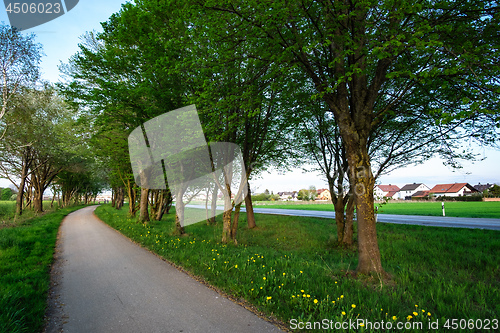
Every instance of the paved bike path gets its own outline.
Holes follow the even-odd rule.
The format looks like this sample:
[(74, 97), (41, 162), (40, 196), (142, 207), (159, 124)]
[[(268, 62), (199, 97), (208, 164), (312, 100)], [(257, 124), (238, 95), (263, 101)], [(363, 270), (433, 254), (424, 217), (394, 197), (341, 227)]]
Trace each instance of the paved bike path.
[(181, 332), (280, 332), (280, 329), (239, 305), (231, 301), (167, 263), (148, 251), (140, 247), (99, 220), (92, 212), (97, 206), (91, 206), (77, 211), (67, 216), (61, 225), (54, 276), (55, 286), (51, 293), (49, 324), (46, 331), (51, 332), (87, 333), (112, 332), (125, 333)]

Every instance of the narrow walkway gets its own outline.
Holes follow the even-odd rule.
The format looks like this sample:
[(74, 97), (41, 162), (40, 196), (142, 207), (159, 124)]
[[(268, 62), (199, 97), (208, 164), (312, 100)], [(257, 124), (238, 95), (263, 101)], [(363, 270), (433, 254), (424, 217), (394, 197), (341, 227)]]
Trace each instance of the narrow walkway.
[(56, 263), (53, 274), (56, 286), (52, 292), (47, 332), (91, 333), (131, 332), (135, 333), (172, 332), (281, 332), (278, 328), (181, 272), (151, 253), (133, 243), (128, 239), (106, 225), (93, 215), (94, 206), (85, 208), (68, 215), (62, 223)]

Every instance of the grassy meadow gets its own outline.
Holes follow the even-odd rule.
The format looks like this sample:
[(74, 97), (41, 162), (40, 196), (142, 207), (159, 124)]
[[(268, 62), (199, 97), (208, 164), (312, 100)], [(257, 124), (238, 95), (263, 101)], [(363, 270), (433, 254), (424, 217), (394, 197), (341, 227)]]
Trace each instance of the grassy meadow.
[(4, 222), (0, 230), (0, 332), (16, 333), (21, 332), (40, 332), (43, 328), (50, 278), (50, 272), (59, 225), (66, 215), (83, 206), (62, 209), (48, 213), (38, 217), (33, 217), (32, 211), (26, 211), (23, 218), (15, 221), (7, 218), (10, 210), (14, 205), (10, 202), (0, 202), (0, 205), (3, 213), (0, 217)]
[[(445, 204), (446, 216), (453, 217), (488, 218), (500, 218), (500, 202), (459, 202), (447, 201)], [(384, 214), (414, 215), (437, 216), (442, 216), (442, 209), (441, 202), (393, 201), (386, 204), (374, 204), (379, 207), (378, 214)], [(260, 208), (292, 209), (309, 210), (333, 211), (333, 204), (325, 202), (312, 203), (302, 202), (256, 202), (253, 207)]]
[[(0, 201), (0, 229), (4, 227), (10, 227), (15, 226), (39, 215), (30, 209), (23, 210), (23, 214), (19, 217), (15, 217), (16, 205), (16, 201)], [(51, 212), (57, 210), (58, 206), (56, 201), (51, 209), (51, 201), (43, 201), (43, 207), (45, 212)]]
[(141, 224), (127, 216), (127, 209), (115, 210), (107, 204), (96, 209), (96, 213), (102, 220), (128, 237), (226, 293), (236, 300), (250, 305), (267, 316), (278, 318), (289, 328), (291, 319), (304, 322), (326, 319), (338, 322), (355, 319), (396, 323), (423, 323), (424, 327), (438, 319), (441, 326), (449, 319), (494, 319), (500, 312), (500, 232), (496, 231), (387, 224), (378, 225), (378, 236), (384, 269), (392, 276), (388, 280), (375, 276), (352, 277), (350, 273), (357, 265), (356, 247), (341, 249), (335, 247), (335, 227), (332, 220), (324, 219), (256, 214), (258, 228), (251, 230), (245, 227), (247, 217), (242, 213), (237, 239), (239, 246), (221, 244), (221, 216), (217, 217), (217, 226), (209, 226), (202, 222), (186, 227), (187, 236), (179, 237), (174, 235), (174, 214), (166, 215), (163, 220)]

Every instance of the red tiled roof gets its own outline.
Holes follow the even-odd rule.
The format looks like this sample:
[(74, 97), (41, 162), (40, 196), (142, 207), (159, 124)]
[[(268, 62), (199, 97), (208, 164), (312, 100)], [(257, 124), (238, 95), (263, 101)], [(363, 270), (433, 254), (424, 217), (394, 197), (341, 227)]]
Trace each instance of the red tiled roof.
[(398, 186), (394, 185), (376, 185), (384, 192), (398, 192), (400, 190)]
[(430, 192), (435, 193), (456, 193), (460, 191), (463, 187), (466, 187), (471, 190), (474, 191), (473, 187), (467, 183), (455, 183), (453, 184), (438, 184), (431, 189)]
[(385, 197), (389, 197), (387, 198), (394, 196), (394, 194), (395, 194), (399, 191), (389, 191), (385, 196)]

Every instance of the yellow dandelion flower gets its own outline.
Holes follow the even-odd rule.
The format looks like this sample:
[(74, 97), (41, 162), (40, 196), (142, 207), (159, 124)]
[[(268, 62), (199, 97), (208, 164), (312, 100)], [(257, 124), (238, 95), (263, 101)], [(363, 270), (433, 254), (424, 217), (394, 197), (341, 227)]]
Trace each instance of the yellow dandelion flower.
[(287, 275), (285, 274), (287, 273), (283, 273), (283, 276)]
[(415, 305), (415, 307), (418, 307), (418, 305)]
[(306, 291), (302, 290), (300, 291), (303, 293)]
[(364, 327), (364, 323), (360, 323), (359, 326)]
[(345, 295), (341, 295), (340, 298), (343, 298), (344, 296)]
[(392, 317), (393, 320), (397, 320), (397, 317), (395, 316)]
[(317, 299), (314, 299), (314, 302), (315, 304), (319, 302), (318, 301)]
[(417, 312), (413, 312), (414, 317), (415, 316), (418, 316), (418, 313)]
[(411, 320), (413, 317), (410, 315), (408, 315), (407, 318), (407, 320)]
[(269, 300), (273, 298), (270, 296), (266, 298), (268, 299), (266, 300)]
[(353, 309), (354, 308), (357, 306), (354, 304), (351, 305)]
[(343, 311), (342, 310), (342, 315), (346, 315), (347, 314)]
[(429, 316), (431, 316), (431, 313), (429, 312), (426, 314)]
[(310, 296), (311, 295), (307, 294), (307, 297), (310, 298)]
[(235, 265), (235, 268), (238, 268), (238, 265)]
[(263, 277), (263, 280), (266, 280), (266, 277)]
[(336, 301), (332, 301), (333, 305), (335, 302)]
[(304, 271), (300, 271), (300, 274), (304, 273), (302, 272)]

